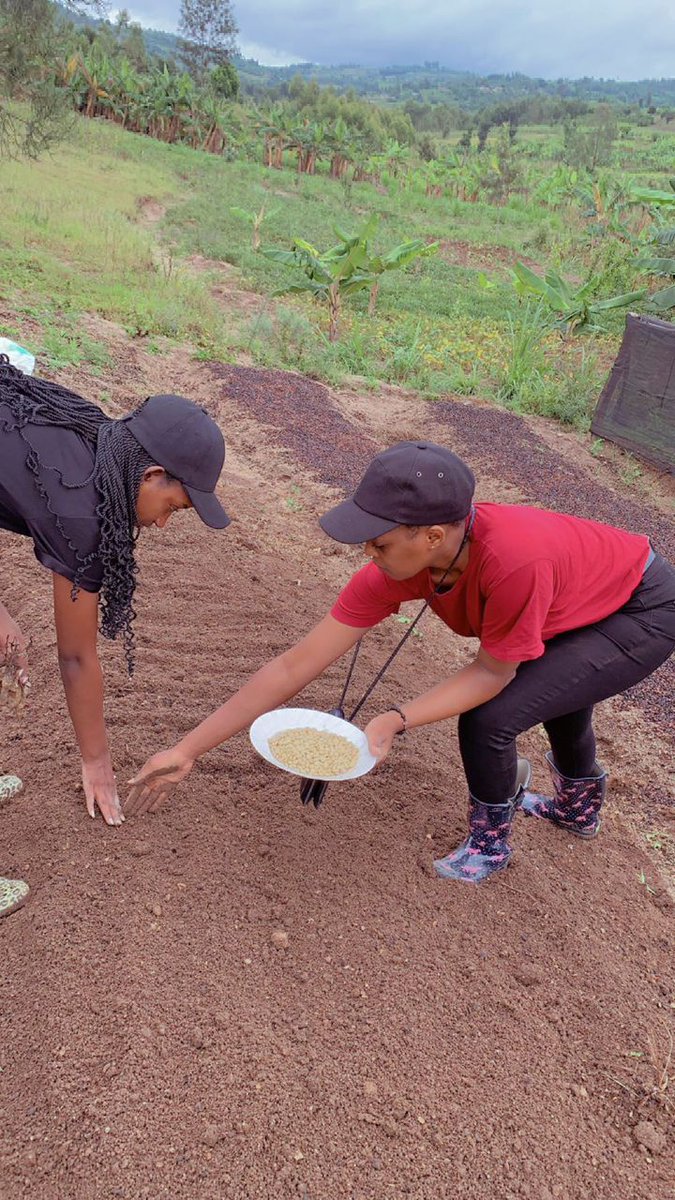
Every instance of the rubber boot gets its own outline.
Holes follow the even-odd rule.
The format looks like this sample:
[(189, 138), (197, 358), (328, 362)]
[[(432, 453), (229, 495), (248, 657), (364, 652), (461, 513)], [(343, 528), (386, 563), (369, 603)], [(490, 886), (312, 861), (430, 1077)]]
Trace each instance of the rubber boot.
[[(29, 893), (28, 885), (24, 881), (0, 877), (0, 917), (8, 915), (14, 912), (24, 904)], [(23, 792), (23, 783), (17, 776), (3, 773), (0, 777), (0, 807)]]
[(16, 775), (8, 774), (0, 774), (0, 806), (6, 803), (20, 794), (23, 790), (23, 783)]
[(495, 805), (485, 804), (473, 797), (469, 796), (469, 837), (456, 849), (442, 859), (434, 860), (434, 870), (441, 877), (472, 883), (479, 883), (507, 866), (512, 853), (508, 840), (514, 816), (530, 779), (530, 764), (524, 759), (518, 759), (517, 791), (506, 803)]
[(560, 828), (577, 836), (588, 839), (594, 838), (600, 829), (601, 821), (599, 814), (606, 792), (607, 773), (596, 765), (594, 774), (586, 778), (572, 779), (566, 777), (556, 768), (550, 751), (546, 756), (553, 783), (554, 794), (551, 798), (526, 790), (520, 806), (526, 815), (548, 820)]
[(14, 912), (24, 904), (29, 894), (29, 887), (24, 881), (11, 879), (0, 877), (0, 917), (7, 916)]

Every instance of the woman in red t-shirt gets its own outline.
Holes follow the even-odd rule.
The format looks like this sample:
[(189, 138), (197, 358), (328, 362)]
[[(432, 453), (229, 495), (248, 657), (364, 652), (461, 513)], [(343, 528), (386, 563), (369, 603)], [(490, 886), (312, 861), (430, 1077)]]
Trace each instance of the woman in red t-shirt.
[[(124, 811), (135, 813), (159, 807), (173, 784), (185, 777), (198, 757), (248, 725), (257, 716), (291, 698), (357, 642), (367, 630), (397, 611), (402, 601), (424, 598), (453, 632), (480, 640), (474, 660), (422, 695), (398, 703), (372, 720), (366, 730), (372, 752), (381, 761), (391, 748), (395, 736), (416, 727), (457, 716), (461, 752), (469, 789), (469, 835), (460, 846), (434, 865), (439, 875), (476, 883), (506, 866), (510, 857), (509, 832), (517, 808), (586, 839), (597, 835), (607, 775), (596, 761), (592, 719), (593, 705), (639, 682), (661, 665), (675, 649), (675, 570), (652, 549), (647, 538), (587, 520), (525, 506), (473, 503), (474, 478), (469, 468), (449, 450), (432, 444), (404, 442), (375, 457), (353, 497), (330, 511), (319, 522), (328, 535), (343, 543), (363, 543), (369, 562), (350, 580), (332, 610), (306, 638), (259, 670), (244, 687), (171, 750), (150, 758), (137, 778)], [(530, 766), (516, 754), (516, 736), (542, 722), (552, 747), (547, 757), (553, 781), (552, 798), (529, 792)]]

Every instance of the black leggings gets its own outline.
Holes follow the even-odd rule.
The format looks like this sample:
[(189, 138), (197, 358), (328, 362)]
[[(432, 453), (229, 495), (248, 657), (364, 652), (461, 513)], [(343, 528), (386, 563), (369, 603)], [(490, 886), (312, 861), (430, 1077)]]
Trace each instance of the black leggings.
[(598, 623), (556, 636), (547, 642), (543, 657), (521, 664), (514, 679), (497, 697), (459, 716), (458, 728), (460, 747), (470, 793), (486, 804), (501, 804), (516, 792), (516, 736), (542, 722), (551, 744), (554, 761), (561, 773), (573, 779), (593, 775), (596, 749), (592, 723), (593, 705), (642, 681), (668, 659), (675, 648), (675, 568), (657, 554), (631, 598), (616, 612)]

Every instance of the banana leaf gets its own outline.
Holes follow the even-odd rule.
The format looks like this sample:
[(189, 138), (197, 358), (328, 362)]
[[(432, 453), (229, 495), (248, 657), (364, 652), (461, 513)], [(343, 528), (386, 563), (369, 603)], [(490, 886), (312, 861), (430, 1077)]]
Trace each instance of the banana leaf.
[(396, 269), (407, 265), (418, 257), (426, 257), (435, 254), (438, 249), (439, 243), (427, 243), (422, 239), (415, 239), (399, 245), (377, 260), (384, 270)]
[(647, 289), (622, 294), (605, 300), (594, 301), (590, 307), (593, 312), (605, 311), (616, 308), (625, 307), (632, 303), (643, 299), (647, 293)]
[(366, 242), (375, 235), (379, 222), (379, 215), (374, 212), (361, 229), (356, 235), (348, 235), (337, 226), (333, 227), (335, 233), (339, 239), (346, 243), (355, 241)]
[(333, 275), (319, 258), (300, 247), (296, 245), (296, 249), (292, 251), (269, 249), (262, 250), (262, 255), (271, 261), (275, 261), (287, 266), (294, 266), (305, 271), (309, 278), (329, 286), (333, 279)]
[(668, 192), (649, 188), (634, 187), (631, 191), (631, 198), (639, 202), (650, 204), (664, 205), (666, 206), (671, 205), (675, 206), (675, 191)]
[(675, 307), (675, 283), (666, 288), (661, 290), (650, 297), (650, 304), (660, 310), (666, 310)]
[(651, 274), (661, 274), (667, 276), (675, 276), (675, 256), (669, 257), (649, 257), (647, 256), (636, 259), (635, 264), (638, 268)]
[(272, 261), (278, 262), (286, 265), (293, 266), (298, 265), (298, 259), (295, 251), (289, 251), (265, 248), (261, 250), (262, 256)]
[(314, 258), (319, 259), (321, 255), (317, 248), (308, 242), (300, 238), (294, 238), (293, 241), (294, 246), (298, 249), (303, 250), (308, 254), (312, 255)]
[(567, 305), (567, 301), (556, 285), (556, 274), (550, 271), (544, 279), (537, 275), (522, 263), (517, 262), (511, 272), (515, 277), (516, 290), (523, 295), (529, 292), (544, 298), (555, 311), (562, 311)]

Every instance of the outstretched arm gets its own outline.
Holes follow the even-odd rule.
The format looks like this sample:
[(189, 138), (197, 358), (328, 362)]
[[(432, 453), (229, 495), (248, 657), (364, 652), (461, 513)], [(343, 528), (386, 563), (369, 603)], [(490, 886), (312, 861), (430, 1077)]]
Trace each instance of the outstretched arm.
[(69, 711), (74, 728), (82, 760), (82, 775), (87, 811), (93, 818), (97, 806), (107, 824), (118, 825), (124, 820), (118, 796), (109, 750), (103, 710), (103, 679), (96, 648), (98, 620), (98, 594), (80, 590), (73, 601), (72, 584), (68, 579), (53, 573), (54, 612), (59, 666)]
[(247, 681), (243, 687), (170, 750), (153, 756), (132, 781), (132, 791), (124, 806), (126, 814), (137, 814), (160, 807), (172, 787), (187, 775), (198, 758), (247, 727), (260, 715), (277, 707), (296, 695), (310, 682), (322, 674), (327, 667), (354, 646), (366, 630), (343, 625), (328, 614), (306, 637), (282, 654), (267, 663)]

